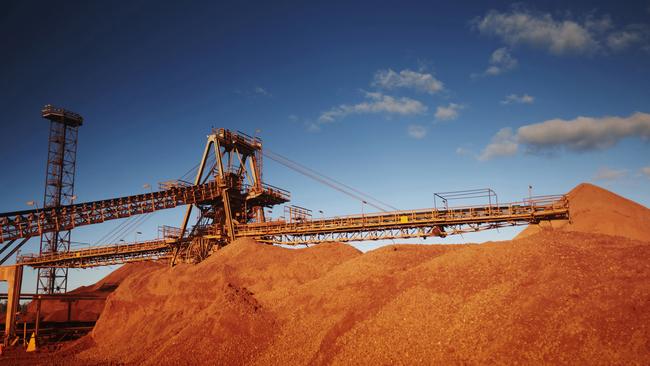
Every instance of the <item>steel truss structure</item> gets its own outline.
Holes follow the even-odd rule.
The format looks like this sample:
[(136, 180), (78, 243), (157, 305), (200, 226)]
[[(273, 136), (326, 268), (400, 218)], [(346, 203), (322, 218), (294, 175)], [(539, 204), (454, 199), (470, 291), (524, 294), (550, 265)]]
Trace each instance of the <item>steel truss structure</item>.
[[(443, 210), (430, 209), (426, 210), (403, 211), (291, 222), (274, 221), (236, 226), (236, 238), (252, 238), (265, 243), (291, 245), (390, 239), (423, 238), (471, 232), (508, 226), (531, 224), (546, 220), (568, 219), (569, 210), (567, 196), (547, 196), (528, 200), (524, 202), (497, 206), (486, 206), (466, 207)], [(20, 263), (31, 266), (87, 267), (151, 259), (170, 258), (172, 247), (178, 247), (178, 242), (170, 238), (142, 243), (103, 246), (47, 256), (20, 257)], [(205, 251), (193, 258), (209, 255), (212, 246), (216, 245), (214, 234), (207, 234), (202, 237), (193, 237), (192, 241), (200, 241), (199, 246), (190, 246), (187, 240), (182, 247)]]
[(99, 266), (119, 264), (149, 260), (160, 260), (170, 257), (172, 249), (170, 245), (172, 241), (168, 239), (159, 239), (142, 242), (101, 246), (84, 249), (65, 252), (61, 252), (44, 255), (28, 255), (19, 257), (19, 263), (27, 265), (36, 268), (48, 267), (61, 268), (83, 268)]
[[(460, 207), (429, 208), (416, 210), (373, 213), (340, 217), (314, 219), (306, 208), (295, 207), (286, 220), (269, 220), (264, 214), (264, 208), (288, 202), (290, 198), (289, 192), (263, 183), (261, 177), (262, 140), (240, 133), (218, 128), (209, 136), (193, 183), (166, 183), (161, 191), (113, 199), (46, 209), (0, 214), (0, 237), (5, 244), (0, 253), (21, 239), (47, 232), (54, 232), (184, 205), (189, 205), (180, 228), (164, 228), (162, 238), (146, 242), (102, 246), (85, 249), (20, 257), (17, 264), (41, 268), (81, 268), (146, 260), (168, 259), (172, 264), (179, 260), (197, 262), (208, 256), (215, 250), (239, 238), (252, 238), (264, 243), (289, 245), (440, 236), (518, 225), (569, 218), (569, 203), (566, 196), (550, 196), (530, 198), (523, 202), (507, 204), (498, 204), (491, 190), (487, 191), (489, 199), (485, 205)], [(187, 230), (193, 204), (199, 211), (197, 224)], [(454, 198), (453, 192), (448, 192), (440, 197)]]
[(280, 221), (246, 225), (237, 227), (237, 237), (250, 237), (262, 242), (292, 245), (338, 241), (343, 242), (352, 241), (441, 236), (491, 229), (499, 227), (537, 223), (544, 220), (568, 219), (568, 201), (565, 196), (546, 196), (524, 202), (498, 206), (476, 206), (442, 209), (430, 209), (369, 214), (294, 222)]
[[(179, 245), (175, 247), (172, 264), (174, 264), (178, 256), (191, 257), (199, 261), (210, 254), (212, 246), (220, 247), (236, 239), (236, 226), (253, 222), (262, 223), (266, 221), (264, 208), (288, 202), (290, 198), (289, 192), (263, 183), (261, 167), (262, 163), (262, 142), (259, 138), (249, 136), (241, 132), (233, 132), (222, 128), (214, 130), (208, 137), (195, 179), (194, 185), (212, 179), (217, 182), (221, 192), (220, 199), (206, 204), (198, 204), (200, 212), (198, 224), (194, 226), (191, 235), (195, 237), (208, 236), (210, 240), (191, 240), (188, 245)], [(180, 228), (180, 238), (184, 237), (192, 209), (191, 204), (187, 209)], [(212, 169), (206, 165), (211, 155), (215, 161)]]
[(111, 220), (125, 218), (135, 215), (150, 213), (159, 210), (172, 208), (182, 205), (195, 204), (212, 201), (220, 197), (221, 191), (216, 181), (211, 181), (200, 185), (180, 187), (171, 187), (166, 190), (124, 197), (70, 205), (47, 209), (39, 209), (14, 212), (0, 214), (0, 237), (3, 242), (23, 238), (27, 238), (45, 233), (72, 229), (76, 227), (100, 223)]
[[(82, 121), (80, 116), (64, 110), (46, 107), (43, 111), (44, 118), (63, 120), (65, 132), (51, 132), (50, 143), (60, 145), (50, 149), (53, 157), (49, 157), (45, 208), (0, 214), (0, 254), (9, 251), (0, 261), (1, 265), (32, 237), (40, 235), (44, 237), (39, 255), (18, 256), (15, 266), (0, 266), (0, 279), (10, 282), (8, 296), (10, 309), (15, 308), (20, 295), (23, 267), (27, 265), (39, 269), (39, 292), (67, 291), (67, 268), (81, 268), (150, 260), (168, 260), (172, 265), (178, 260), (193, 262), (202, 261), (215, 250), (239, 238), (252, 238), (264, 243), (292, 245), (329, 242), (443, 236), (465, 232), (569, 218), (569, 202), (565, 196), (542, 197), (515, 204), (492, 204), (492, 191), (488, 189), (489, 204), (481, 206), (454, 208), (448, 207), (448, 200), (458, 198), (449, 192), (435, 196), (443, 200), (446, 208), (377, 213), (341, 217), (314, 219), (309, 210), (295, 206), (288, 209), (288, 220), (267, 220), (264, 209), (290, 201), (290, 192), (262, 183), (262, 143), (260, 139), (224, 129), (214, 130), (210, 134), (193, 184), (181, 182), (167, 184), (157, 192), (77, 204), (73, 204), (74, 155), (76, 151), (76, 131), (68, 133), (68, 128), (79, 127)], [(70, 251), (69, 231), (75, 228), (189, 204), (180, 229), (164, 228), (162, 239), (118, 245), (106, 245)], [(7, 311), (4, 345), (15, 336), (15, 311)], [(187, 229), (193, 205), (199, 209), (198, 221), (191, 229)], [(470, 196), (484, 193), (471, 191), (462, 193)], [(213, 167), (207, 163), (213, 156), (215, 161)], [(64, 140), (74, 137), (74, 143)]]
[[(50, 121), (50, 128), (45, 188), (43, 208), (55, 208), (73, 203), (74, 198), (74, 184), (78, 135), (78, 129), (83, 123), (83, 118), (79, 115), (61, 108), (56, 108), (47, 104), (41, 111), (42, 117)], [(36, 293), (52, 294), (67, 292), (67, 280), (68, 274), (66, 268), (38, 268)], [(71, 230), (57, 230), (49, 232), (44, 232), (41, 236), (40, 255), (69, 251), (70, 247)]]

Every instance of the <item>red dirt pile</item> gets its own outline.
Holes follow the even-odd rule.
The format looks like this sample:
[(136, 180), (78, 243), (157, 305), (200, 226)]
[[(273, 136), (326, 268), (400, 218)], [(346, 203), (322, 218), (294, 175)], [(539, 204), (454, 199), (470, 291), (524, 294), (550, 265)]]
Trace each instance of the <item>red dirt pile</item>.
[[(247, 240), (238, 240), (198, 265), (146, 268), (128, 277), (109, 298), (92, 335), (92, 346), (78, 355), (76, 361), (157, 365), (180, 364), (316, 365), (329, 364), (429, 364), (433, 363), (502, 364), (650, 364), (650, 243), (617, 236), (560, 230), (545, 230), (540, 233), (512, 241), (474, 245), (392, 245), (363, 254), (344, 244), (331, 244), (296, 250), (267, 246)], [(607, 219), (618, 219), (620, 224), (598, 226), (617, 230), (638, 213), (616, 203), (617, 211)], [(576, 199), (573, 214), (576, 220), (589, 207)], [(594, 208), (602, 203), (592, 202)]]
[(93, 358), (98, 355), (105, 358), (121, 362), (150, 364), (169, 363), (195, 364), (209, 360), (214, 364), (248, 363), (259, 357), (281, 328), (272, 306), (283, 298), (292, 296), (299, 286), (330, 271), (335, 266), (360, 255), (359, 251), (347, 245), (329, 244), (302, 250), (294, 250), (259, 244), (250, 240), (238, 240), (198, 265), (185, 265), (139, 272), (125, 281), (110, 298), (92, 334), (98, 346), (85, 354)]
[[(62, 322), (67, 321), (68, 313), (68, 304), (71, 304), (71, 321), (96, 321), (104, 308), (105, 300), (77, 300), (72, 302), (57, 300), (41, 300), (41, 320), (47, 322)], [(157, 268), (162, 265), (148, 262), (147, 263), (131, 264), (127, 264), (114, 271), (93, 285), (89, 286), (83, 286), (68, 292), (68, 294), (102, 298), (106, 297), (116, 289), (123, 280), (131, 275), (148, 267)], [(36, 314), (36, 302), (29, 302), (25, 319), (28, 321), (34, 321)]]
[(650, 209), (616, 194), (591, 184), (584, 183), (579, 185), (568, 193), (570, 209), (570, 221), (543, 222), (538, 225), (531, 225), (520, 233), (516, 238), (522, 238), (546, 229), (558, 229), (566, 231), (573, 231), (621, 236), (635, 240), (650, 241)]

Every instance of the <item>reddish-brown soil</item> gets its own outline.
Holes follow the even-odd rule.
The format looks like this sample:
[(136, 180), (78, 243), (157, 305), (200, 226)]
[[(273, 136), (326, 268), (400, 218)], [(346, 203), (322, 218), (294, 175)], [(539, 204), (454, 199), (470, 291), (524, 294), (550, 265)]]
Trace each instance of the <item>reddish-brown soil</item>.
[(567, 231), (573, 231), (591, 233), (597, 233), (620, 236), (636, 240), (650, 241), (650, 209), (614, 193), (591, 184), (583, 183), (574, 188), (568, 195), (570, 210), (570, 221), (543, 222), (539, 225), (532, 225), (521, 232), (516, 238), (520, 238), (537, 233), (542, 230), (552, 230), (557, 229)]
[[(69, 292), (67, 294), (91, 297), (97, 297), (97, 300), (77, 300), (73, 301), (51, 300), (41, 300), (41, 321), (48, 322), (63, 322), (68, 320), (68, 304), (70, 308), (71, 321), (76, 321), (89, 322), (96, 321), (103, 310), (105, 302), (103, 299), (116, 289), (122, 281), (133, 273), (148, 267), (160, 267), (161, 265), (155, 263), (148, 262), (136, 264), (127, 264), (117, 269), (95, 284), (90, 286), (83, 286)], [(36, 314), (36, 302), (29, 302), (27, 309), (27, 313), (23, 315), (23, 319), (29, 322), (34, 321)]]
[[(296, 250), (263, 245), (247, 240), (238, 240), (198, 265), (181, 265), (174, 268), (147, 266), (132, 273), (109, 298), (85, 348), (69, 361), (94, 363), (109, 362), (152, 365), (189, 364), (311, 365), (330, 364), (650, 364), (650, 224), (644, 208), (593, 186), (581, 186), (572, 192), (572, 225), (587, 229), (601, 210), (588, 207), (615, 207), (614, 212), (602, 213), (604, 220), (619, 220), (598, 226), (597, 233), (549, 229), (520, 239), (477, 245), (392, 245), (363, 254), (344, 244), (331, 244)], [(628, 220), (640, 223), (634, 232), (646, 241), (622, 237), (620, 229), (629, 225)], [(579, 195), (580, 191), (595, 195), (594, 199), (608, 198), (609, 203), (595, 202)]]

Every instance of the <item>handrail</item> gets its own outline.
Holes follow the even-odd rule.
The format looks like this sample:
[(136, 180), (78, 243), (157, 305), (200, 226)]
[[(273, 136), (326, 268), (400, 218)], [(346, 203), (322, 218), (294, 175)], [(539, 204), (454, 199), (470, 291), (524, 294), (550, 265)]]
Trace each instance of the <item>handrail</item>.
[[(474, 226), (482, 225), (486, 228), (532, 223), (542, 220), (564, 219), (568, 217), (569, 206), (566, 196), (548, 196), (543, 199), (531, 200), (527, 203), (517, 202), (495, 206), (478, 206), (458, 207), (442, 210), (432, 208), (416, 210), (404, 210), (382, 213), (355, 215), (308, 220), (298, 222), (274, 221), (236, 225), (235, 230), (235, 238), (248, 237), (268, 243), (286, 243), (290, 244), (312, 242), (364, 240), (382, 238), (402, 238), (423, 237), (435, 235), (443, 236), (447, 234), (443, 228), (465, 226), (470, 231), (477, 230)], [(126, 244), (114, 244), (66, 252), (53, 253), (37, 256), (22, 256), (18, 259), (19, 263), (36, 267), (55, 265), (63, 267), (78, 267), (122, 263), (136, 260), (159, 259), (169, 255), (176, 240), (169, 238)], [(464, 232), (454, 228), (451, 234)], [(382, 237), (380, 233), (386, 231), (390, 232)], [(398, 233), (389, 233), (395, 229)]]
[(25, 238), (49, 232), (68, 230), (81, 226), (104, 222), (110, 220), (128, 217), (135, 215), (149, 213), (159, 210), (173, 208), (181, 205), (192, 204), (210, 201), (220, 196), (221, 192), (215, 180), (199, 185), (180, 187), (171, 187), (166, 190), (129, 196), (70, 205), (5, 213), (0, 213), (0, 243), (20, 238)]

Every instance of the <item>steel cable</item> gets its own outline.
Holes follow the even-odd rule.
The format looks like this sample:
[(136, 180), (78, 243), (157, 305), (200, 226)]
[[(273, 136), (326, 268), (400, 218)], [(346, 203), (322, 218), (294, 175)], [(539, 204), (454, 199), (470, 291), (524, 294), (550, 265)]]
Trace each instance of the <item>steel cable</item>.
[(316, 171), (268, 149), (263, 152), (263, 155), (289, 168), (328, 186), (355, 199), (367, 204), (380, 210), (385, 212), (389, 211), (384, 208), (384, 206), (396, 211), (399, 210), (395, 207), (379, 200), (370, 195)]

